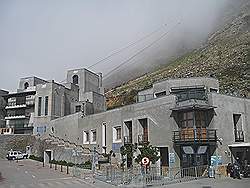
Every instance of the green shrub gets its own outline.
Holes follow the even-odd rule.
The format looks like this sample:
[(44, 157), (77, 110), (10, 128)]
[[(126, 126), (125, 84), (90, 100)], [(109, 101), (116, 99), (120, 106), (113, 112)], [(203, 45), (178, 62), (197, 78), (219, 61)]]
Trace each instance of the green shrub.
[(42, 162), (44, 161), (44, 158), (39, 156), (31, 155), (30, 154), (29, 159), (30, 159)]

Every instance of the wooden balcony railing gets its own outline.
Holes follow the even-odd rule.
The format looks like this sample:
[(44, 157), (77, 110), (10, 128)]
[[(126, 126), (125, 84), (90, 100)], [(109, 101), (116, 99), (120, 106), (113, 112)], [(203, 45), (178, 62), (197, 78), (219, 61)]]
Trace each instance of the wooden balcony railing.
[(190, 128), (184, 128), (184, 129), (177, 131), (173, 131), (173, 142), (177, 143), (184, 142), (216, 142), (217, 140), (216, 130), (215, 129), (197, 128), (196, 129)]

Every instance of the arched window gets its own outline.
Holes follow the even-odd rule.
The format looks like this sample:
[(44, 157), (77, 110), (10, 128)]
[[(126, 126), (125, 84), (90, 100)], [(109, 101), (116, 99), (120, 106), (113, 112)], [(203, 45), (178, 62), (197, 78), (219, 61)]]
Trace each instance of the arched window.
[(25, 82), (24, 87), (24, 89), (27, 89), (29, 87), (29, 83), (27, 82)]
[(75, 75), (71, 78), (73, 78), (73, 82), (74, 84), (78, 84), (78, 75)]

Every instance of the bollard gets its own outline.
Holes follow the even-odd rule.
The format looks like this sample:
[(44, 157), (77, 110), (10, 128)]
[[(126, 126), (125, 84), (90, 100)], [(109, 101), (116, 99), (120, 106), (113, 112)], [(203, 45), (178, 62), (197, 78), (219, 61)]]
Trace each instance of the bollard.
[(67, 170), (67, 174), (69, 174), (69, 166), (67, 164), (66, 172)]
[(43, 160), (43, 162), (43, 168), (45, 165)]
[(61, 164), (61, 172), (63, 172), (63, 166)]
[(55, 170), (57, 170), (57, 164), (55, 164)]
[(52, 168), (52, 163), (50, 163), (50, 168)]

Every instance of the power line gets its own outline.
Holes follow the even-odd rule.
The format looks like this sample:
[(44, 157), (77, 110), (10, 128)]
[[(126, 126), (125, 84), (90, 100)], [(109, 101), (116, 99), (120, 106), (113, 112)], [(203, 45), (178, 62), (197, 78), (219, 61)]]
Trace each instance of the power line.
[(104, 76), (103, 78), (105, 78), (109, 77), (109, 75), (118, 69), (122, 66), (126, 64), (132, 60), (134, 58), (145, 50), (152, 46), (163, 38), (168, 34), (169, 34), (171, 30), (172, 30), (180, 24), (180, 22), (179, 22), (176, 24), (169, 30), (162, 35), (151, 43), (142, 49), (137, 52), (137, 53), (132, 56), (116, 67), (109, 72), (105, 75)]
[(165, 25), (161, 26), (152, 32), (145, 36), (139, 39), (134, 42), (131, 43), (126, 46), (121, 48), (121, 49), (118, 50), (103, 58), (97, 62), (89, 66), (88, 68), (91, 68), (105, 61), (111, 57), (131, 47), (147, 38), (161, 30), (162, 28), (167, 26), (167, 24), (163, 24)]

